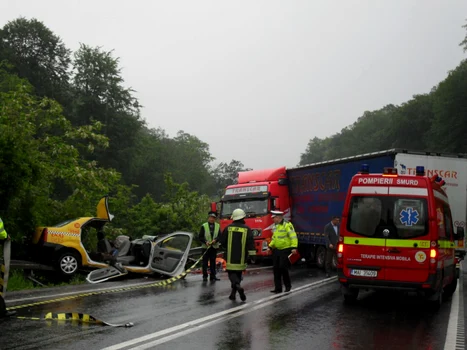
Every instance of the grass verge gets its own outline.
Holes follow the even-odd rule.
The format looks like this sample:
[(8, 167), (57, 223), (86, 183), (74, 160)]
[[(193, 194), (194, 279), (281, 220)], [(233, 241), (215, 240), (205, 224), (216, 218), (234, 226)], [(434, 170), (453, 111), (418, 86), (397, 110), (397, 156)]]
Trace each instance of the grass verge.
[(27, 277), (22, 270), (17, 269), (13, 269), (10, 273), (9, 278), (7, 289), (8, 292), (16, 291), (49, 287), (53, 287), (71, 285), (77, 285), (85, 283), (85, 276), (83, 275), (77, 274), (67, 281), (57, 280), (57, 277), (51, 274), (43, 273), (35, 273), (34, 278), (36, 280), (43, 284), (44, 286), (36, 283)]

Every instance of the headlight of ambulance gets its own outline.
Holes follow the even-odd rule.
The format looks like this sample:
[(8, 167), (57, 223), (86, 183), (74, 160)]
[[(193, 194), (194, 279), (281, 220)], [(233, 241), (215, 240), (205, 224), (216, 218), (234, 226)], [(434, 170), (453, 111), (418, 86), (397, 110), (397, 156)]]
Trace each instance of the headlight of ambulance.
[(253, 229), (252, 232), (253, 236), (256, 237), (260, 236), (262, 231), (261, 229)]

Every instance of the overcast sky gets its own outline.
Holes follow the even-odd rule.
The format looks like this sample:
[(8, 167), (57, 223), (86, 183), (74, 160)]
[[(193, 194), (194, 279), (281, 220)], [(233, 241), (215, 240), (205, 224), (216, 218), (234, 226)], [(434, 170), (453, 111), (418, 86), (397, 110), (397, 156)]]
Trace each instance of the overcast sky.
[(206, 1), (202, 0), (173, 1), (69, 0), (0, 0), (0, 26), (20, 16), (39, 19), (65, 42), (68, 48), (76, 51), (80, 42), (113, 51), (120, 61), (126, 85), (136, 90), (136, 95), (144, 107), (142, 114), (150, 127), (162, 127), (172, 137), (180, 130), (193, 134), (209, 144), (211, 153), (220, 161), (240, 160), (248, 167), (259, 168), (296, 165), (310, 138), (330, 136), (353, 122), (367, 110), (379, 109), (387, 104), (402, 104), (415, 94), (428, 92), (466, 57), (459, 45), (466, 33), (462, 27), (467, 17), (467, 0), (369, 0), (365, 1), (293, 0)]

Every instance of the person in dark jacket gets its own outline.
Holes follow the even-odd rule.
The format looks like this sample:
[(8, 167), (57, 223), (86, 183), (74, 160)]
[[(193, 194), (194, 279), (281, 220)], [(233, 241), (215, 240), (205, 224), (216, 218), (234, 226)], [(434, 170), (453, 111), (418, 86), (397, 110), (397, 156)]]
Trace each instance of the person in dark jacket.
[(324, 226), (324, 232), (326, 243), (326, 252), (325, 265), (326, 277), (330, 277), (330, 273), (332, 268), (332, 263), (333, 257), (336, 253), (337, 246), (338, 242), (339, 232), (339, 223), (340, 221), (338, 216), (333, 216), (331, 222)]
[(202, 266), (203, 276), (203, 281), (207, 281), (208, 275), (207, 270), (209, 262), (210, 268), (210, 281), (217, 281), (220, 279), (216, 277), (216, 261), (217, 253), (219, 248), (218, 237), (220, 229), (220, 225), (216, 222), (217, 214), (215, 211), (210, 211), (208, 214), (208, 218), (206, 222), (202, 225), (199, 234), (199, 240), (202, 244), (203, 262)]
[(229, 299), (234, 301), (236, 298), (236, 293), (238, 292), (241, 300), (245, 302), (246, 298), (243, 287), (241, 287), (242, 273), (246, 270), (247, 264), (246, 262), (248, 257), (256, 255), (253, 236), (251, 229), (246, 225), (244, 219), (246, 215), (242, 209), (235, 209), (232, 214), (231, 219), (234, 221), (224, 229), (220, 237), (219, 242), (226, 252), (226, 270), (228, 274), (232, 290)]

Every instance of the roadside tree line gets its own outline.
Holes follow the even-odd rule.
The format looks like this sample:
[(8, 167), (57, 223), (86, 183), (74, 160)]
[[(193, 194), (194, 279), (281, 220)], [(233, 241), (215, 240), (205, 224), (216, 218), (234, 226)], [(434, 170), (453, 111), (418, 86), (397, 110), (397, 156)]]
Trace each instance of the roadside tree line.
[(172, 139), (162, 128), (150, 128), (141, 114), (141, 106), (132, 89), (125, 87), (118, 60), (111, 51), (82, 44), (76, 52), (71, 52), (59, 37), (37, 19), (18, 18), (9, 22), (0, 29), (0, 174), (0, 215), (15, 242), (28, 241), (36, 226), (55, 224), (64, 220), (82, 216), (94, 216), (97, 202), (104, 195), (110, 195), (109, 206), (116, 219), (110, 228), (114, 234), (124, 232), (136, 238), (146, 234), (160, 234), (179, 230), (198, 231), (199, 225), (206, 217), (211, 197), (217, 199), (223, 187), (235, 181), (236, 173), (245, 167), (237, 160), (213, 166), (214, 157), (210, 154), (209, 145), (195, 136), (181, 130)]
[[(310, 139), (305, 152), (301, 154), (300, 165), (371, 152), (394, 148), (404, 148), (413, 150), (449, 153), (467, 153), (467, 60), (463, 59), (455, 69), (449, 72), (447, 77), (430, 91), (430, 93), (416, 95), (410, 100), (398, 106), (390, 104), (378, 110), (372, 111), (367, 111), (351, 125), (344, 128), (338, 133), (323, 139), (316, 137)], [(460, 46), (467, 52), (467, 34)], [(462, 27), (467, 29), (467, 24)]]

